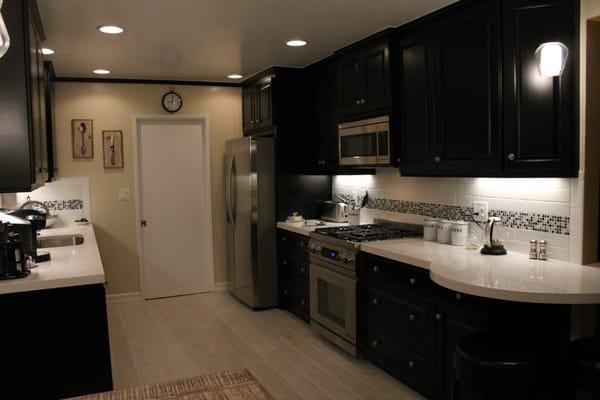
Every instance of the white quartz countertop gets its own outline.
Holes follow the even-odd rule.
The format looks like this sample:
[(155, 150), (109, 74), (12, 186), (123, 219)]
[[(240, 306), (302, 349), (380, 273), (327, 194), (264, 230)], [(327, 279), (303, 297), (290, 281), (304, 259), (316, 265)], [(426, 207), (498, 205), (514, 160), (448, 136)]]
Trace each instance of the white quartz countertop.
[(437, 243), (415, 238), (373, 242), (361, 244), (361, 251), (430, 270), (430, 278), (438, 284), (449, 289), (472, 295), (503, 300), (536, 303), (567, 304), (600, 304), (600, 268), (552, 260), (545, 261), (531, 260), (524, 254), (510, 252), (504, 256), (481, 255), (478, 250), (468, 250), (464, 247)]
[(83, 285), (105, 283), (105, 276), (101, 259), (92, 225), (74, 226), (42, 230), (39, 237), (57, 236), (78, 234), (83, 235), (85, 242), (81, 245), (43, 249), (51, 254), (51, 261), (39, 263), (37, 268), (32, 269), (31, 274), (25, 278), (0, 281), (0, 294), (4, 294)]
[(292, 222), (277, 222), (277, 228), (286, 230), (306, 236), (309, 236), (310, 232), (314, 231), (315, 229), (322, 228), (344, 226), (348, 226), (348, 223), (336, 223), (324, 221), (327, 224), (323, 225), (313, 226), (308, 226), (304, 225), (304, 222), (290, 223)]

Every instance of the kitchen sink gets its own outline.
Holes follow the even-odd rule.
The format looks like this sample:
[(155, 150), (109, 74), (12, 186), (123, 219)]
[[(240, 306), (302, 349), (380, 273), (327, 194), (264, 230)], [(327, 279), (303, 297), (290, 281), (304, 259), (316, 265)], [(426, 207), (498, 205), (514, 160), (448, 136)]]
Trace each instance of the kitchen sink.
[(38, 238), (37, 243), (39, 248), (52, 248), (57, 247), (78, 246), (84, 244), (84, 237), (81, 235), (61, 235), (59, 236), (51, 236)]

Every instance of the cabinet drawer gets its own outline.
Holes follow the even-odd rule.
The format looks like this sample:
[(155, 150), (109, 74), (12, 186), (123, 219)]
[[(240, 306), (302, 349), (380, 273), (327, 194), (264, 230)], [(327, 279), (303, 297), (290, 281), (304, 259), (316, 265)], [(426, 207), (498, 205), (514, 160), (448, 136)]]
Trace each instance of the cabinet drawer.
[(308, 260), (309, 256), (307, 250), (309, 241), (309, 237), (283, 230), (279, 230), (278, 241), (280, 256), (288, 256), (293, 257), (304, 260)]
[(299, 260), (296, 258), (289, 257), (284, 254), (281, 258), (280, 265), (280, 270), (285, 271), (286, 274), (292, 275), (297, 279), (303, 280), (308, 285), (309, 275), (309, 262)]
[(375, 289), (369, 288), (367, 295), (368, 300), (367, 309), (367, 320), (369, 328), (374, 329), (395, 342), (402, 344), (404, 347), (422, 352), (431, 353), (433, 346), (433, 303), (408, 295), (396, 297)]
[(375, 256), (368, 255), (363, 258), (364, 262), (364, 273), (368, 280), (369, 284), (374, 283), (384, 285), (391, 288), (400, 289), (422, 294), (432, 295), (434, 285), (429, 276), (429, 271), (415, 267), (402, 263), (396, 262)]
[(420, 354), (411, 351), (398, 344), (375, 331), (369, 329), (365, 353), (366, 358), (398, 379), (429, 397), (432, 390), (430, 382), (432, 382), (433, 362)]
[(445, 307), (464, 313), (470, 313), (479, 314), (486, 313), (489, 307), (490, 300), (476, 296), (470, 295), (450, 290), (437, 285), (436, 286), (436, 294), (439, 301), (443, 303)]
[(287, 276), (282, 280), (281, 295), (283, 306), (291, 312), (301, 318), (307, 321), (309, 320), (310, 305), (309, 300), (310, 297), (309, 292), (309, 288), (307, 284), (301, 280), (297, 279), (292, 276)]

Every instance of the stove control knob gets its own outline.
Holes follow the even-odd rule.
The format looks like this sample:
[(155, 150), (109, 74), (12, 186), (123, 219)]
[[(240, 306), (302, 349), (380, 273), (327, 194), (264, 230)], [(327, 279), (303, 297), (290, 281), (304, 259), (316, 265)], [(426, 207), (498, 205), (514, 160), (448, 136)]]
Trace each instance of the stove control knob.
[(354, 261), (354, 257), (352, 255), (348, 255), (346, 258), (346, 262), (348, 263), (352, 263)]
[(322, 246), (316, 245), (315, 244), (314, 252), (316, 253), (320, 253), (322, 250)]
[(309, 244), (308, 249), (309, 252), (313, 252), (314, 253), (315, 251), (315, 247), (317, 247), (313, 244)]

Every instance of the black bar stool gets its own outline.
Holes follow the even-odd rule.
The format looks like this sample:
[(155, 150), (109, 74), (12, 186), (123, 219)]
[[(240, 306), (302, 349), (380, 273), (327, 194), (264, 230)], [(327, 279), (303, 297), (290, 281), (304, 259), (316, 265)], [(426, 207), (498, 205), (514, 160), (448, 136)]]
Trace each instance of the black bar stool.
[(542, 359), (534, 346), (528, 345), (525, 340), (511, 340), (505, 337), (497, 337), (486, 334), (474, 334), (461, 338), (458, 342), (454, 352), (453, 363), (455, 372), (452, 400), (526, 400), (548, 399), (551, 390), (545, 383), (549, 381), (547, 374), (548, 360)]
[(576, 398), (578, 390), (580, 389), (592, 395), (595, 400), (600, 400), (600, 339), (594, 338), (587, 338), (573, 341), (570, 345), (569, 351), (570, 363), (572, 370), (574, 382), (574, 391), (573, 398)]

